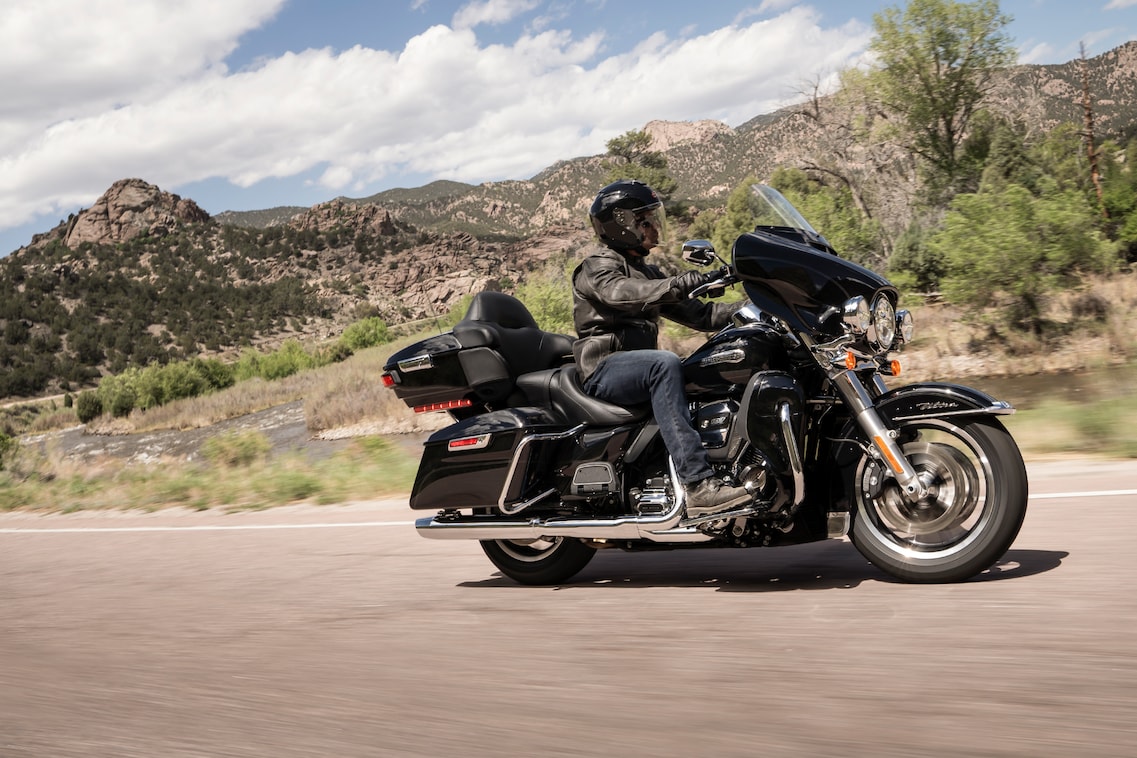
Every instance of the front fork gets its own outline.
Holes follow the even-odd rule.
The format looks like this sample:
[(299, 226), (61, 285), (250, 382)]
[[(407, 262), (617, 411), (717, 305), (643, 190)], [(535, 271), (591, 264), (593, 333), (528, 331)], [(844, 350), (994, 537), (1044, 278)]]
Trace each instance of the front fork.
[[(866, 433), (873, 444), (875, 451), (891, 470), (905, 497), (911, 502), (917, 502), (928, 496), (927, 486), (904, 454), (896, 440), (899, 433), (886, 427), (861, 379), (853, 370), (829, 371), (832, 385), (842, 397), (855, 420)], [(874, 374), (874, 380), (880, 384), (879, 391), (884, 392), (883, 383), (878, 374)]]

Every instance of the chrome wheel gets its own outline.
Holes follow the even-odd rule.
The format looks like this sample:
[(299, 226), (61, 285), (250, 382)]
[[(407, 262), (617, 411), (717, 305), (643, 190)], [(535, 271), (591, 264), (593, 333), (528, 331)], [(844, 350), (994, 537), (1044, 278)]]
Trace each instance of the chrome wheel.
[(890, 574), (909, 581), (959, 581), (987, 568), (1011, 545), (1025, 514), (1027, 488), (1025, 467), (1012, 438), (995, 419), (965, 419), (958, 422), (934, 418), (901, 426), (901, 448), (927, 489), (925, 497), (913, 503), (879, 462), (867, 456), (859, 464), (854, 481), (856, 505), (852, 540), (869, 560)]
[(503, 553), (513, 559), (521, 562), (532, 563), (539, 562), (552, 553), (565, 538), (561, 537), (545, 538), (533, 540), (499, 540), (495, 542)]
[[(920, 441), (903, 445), (904, 454), (914, 466), (927, 490), (926, 497), (912, 503), (900, 490), (895, 481), (890, 479), (875, 500), (875, 509), (879, 528), (887, 532), (893, 541), (918, 551), (941, 550), (965, 540), (981, 520), (986, 500), (986, 482), (989, 475), (989, 462), (979, 460), (944, 442)], [(878, 473), (869, 473), (875, 464), (866, 468), (866, 474), (874, 478)]]

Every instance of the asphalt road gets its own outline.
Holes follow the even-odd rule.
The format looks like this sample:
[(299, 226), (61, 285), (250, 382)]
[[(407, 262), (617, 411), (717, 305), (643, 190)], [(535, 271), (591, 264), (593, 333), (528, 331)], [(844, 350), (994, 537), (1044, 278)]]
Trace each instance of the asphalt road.
[(975, 581), (957, 585), (913, 586), (893, 582), (864, 562), (846, 540), (770, 550), (601, 553), (573, 583), (555, 588), (525, 588), (499, 577), (474, 543), (422, 540), (409, 524), (413, 514), (397, 501), (236, 514), (165, 512), (154, 514), (0, 515), (0, 757), (200, 758), (207, 756), (968, 756), (1137, 756), (1137, 593), (1137, 554), (1132, 533), (1137, 499), (1137, 463), (1070, 462), (1031, 466), (1032, 502), (1022, 534), (1003, 561)]

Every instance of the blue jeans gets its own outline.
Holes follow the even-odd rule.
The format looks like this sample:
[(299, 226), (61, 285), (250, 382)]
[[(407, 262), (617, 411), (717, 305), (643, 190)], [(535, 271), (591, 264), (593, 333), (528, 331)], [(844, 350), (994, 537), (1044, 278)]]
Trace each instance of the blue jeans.
[(672, 352), (660, 350), (634, 350), (615, 353), (606, 357), (583, 385), (586, 393), (620, 406), (641, 405), (650, 397), (653, 413), (666, 447), (674, 461), (678, 477), (685, 484), (691, 484), (711, 476), (713, 472), (700, 437), (693, 426), (688, 409), (680, 359)]

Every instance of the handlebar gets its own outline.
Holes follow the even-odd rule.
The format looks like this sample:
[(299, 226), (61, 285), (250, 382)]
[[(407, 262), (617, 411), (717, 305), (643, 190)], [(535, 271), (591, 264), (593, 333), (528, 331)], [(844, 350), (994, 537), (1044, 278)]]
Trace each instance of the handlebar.
[(714, 290), (720, 290), (718, 294), (712, 296), (716, 297), (722, 294), (721, 290), (740, 281), (731, 265), (724, 265), (718, 271), (707, 274), (708, 279), (701, 285), (692, 290), (688, 295), (688, 298), (693, 299), (700, 297)]

